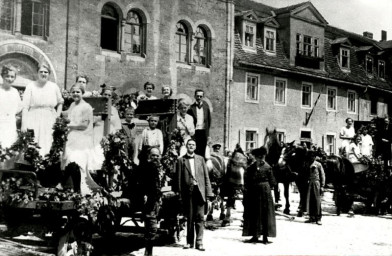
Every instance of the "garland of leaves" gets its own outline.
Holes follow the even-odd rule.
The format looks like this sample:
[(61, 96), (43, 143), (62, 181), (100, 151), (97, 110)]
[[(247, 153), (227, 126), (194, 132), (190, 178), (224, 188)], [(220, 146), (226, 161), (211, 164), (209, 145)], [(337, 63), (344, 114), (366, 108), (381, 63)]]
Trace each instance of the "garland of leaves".
[(113, 134), (109, 134), (101, 140), (101, 145), (103, 149), (105, 159), (102, 166), (102, 170), (108, 175), (111, 176), (116, 174), (120, 174), (118, 179), (114, 179), (115, 189), (118, 190), (123, 186), (124, 181), (122, 178), (122, 174), (129, 178), (134, 167), (133, 161), (129, 159), (126, 150), (127, 143), (126, 145), (127, 135), (122, 129)]

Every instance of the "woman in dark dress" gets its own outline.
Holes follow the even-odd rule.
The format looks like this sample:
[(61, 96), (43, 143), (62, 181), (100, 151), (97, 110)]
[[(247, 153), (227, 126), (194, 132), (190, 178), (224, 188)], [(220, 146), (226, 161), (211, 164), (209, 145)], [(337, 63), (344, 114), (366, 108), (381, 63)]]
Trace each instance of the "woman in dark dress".
[(251, 154), (255, 157), (256, 161), (248, 167), (245, 173), (244, 186), (244, 220), (242, 236), (251, 236), (253, 237), (245, 242), (258, 242), (259, 236), (263, 236), (262, 242), (266, 244), (269, 243), (267, 237), (276, 237), (276, 227), (275, 210), (272, 196), (271, 189), (275, 184), (275, 179), (272, 172), (272, 169), (269, 164), (265, 162), (265, 158), (267, 151), (265, 147), (263, 147), (252, 150)]

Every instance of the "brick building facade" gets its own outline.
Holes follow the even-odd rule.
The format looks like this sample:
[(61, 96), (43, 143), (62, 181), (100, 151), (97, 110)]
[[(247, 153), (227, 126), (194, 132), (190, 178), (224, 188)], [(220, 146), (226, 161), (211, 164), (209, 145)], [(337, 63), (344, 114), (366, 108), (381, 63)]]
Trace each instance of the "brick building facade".
[(339, 131), (345, 124), (345, 118), (350, 117), (354, 120), (369, 120), (376, 116), (382, 117), (389, 113), (392, 89), (391, 76), (391, 54), (389, 41), (378, 42), (368, 37), (359, 35), (330, 26), (317, 9), (309, 2), (281, 8), (275, 8), (247, 0), (237, 0), (235, 8), (235, 38), (233, 83), (230, 90), (230, 112), (229, 147), (233, 148), (238, 141), (245, 150), (263, 145), (266, 128), (276, 128), (280, 139), (287, 142), (295, 141), (303, 141), (321, 146), (328, 152), (335, 153), (340, 145)]
[(232, 32), (230, 18), (234, 12), (233, 1), (223, 0), (210, 1), (202, 0), (158, 0), (144, 1), (122, 0), (22, 0), (2, 0), (0, 7), (0, 65), (12, 63), (18, 66), (21, 71), (16, 84), (22, 86), (35, 78), (36, 72), (35, 67), (38, 62), (45, 61), (49, 63), (54, 71), (52, 78), (61, 88), (69, 88), (73, 84), (77, 74), (87, 74), (91, 79), (87, 90), (98, 89), (102, 83), (116, 87), (120, 92), (127, 93), (142, 90), (146, 81), (156, 84), (155, 95), (160, 97), (162, 85), (170, 85), (177, 96), (193, 98), (195, 88), (205, 89), (206, 101), (210, 104), (214, 121), (212, 133), (213, 140), (223, 142), (225, 129), (224, 122), (226, 110), (225, 97), (228, 84), (228, 70), (230, 65), (230, 41)]

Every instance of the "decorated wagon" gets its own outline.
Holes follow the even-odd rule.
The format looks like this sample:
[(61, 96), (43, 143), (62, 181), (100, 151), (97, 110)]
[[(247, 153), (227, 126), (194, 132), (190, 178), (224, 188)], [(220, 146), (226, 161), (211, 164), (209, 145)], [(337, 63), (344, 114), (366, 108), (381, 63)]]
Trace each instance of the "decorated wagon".
[[(57, 255), (89, 255), (93, 249), (92, 244), (92, 235), (96, 232), (103, 236), (112, 236), (123, 225), (121, 221), (123, 217), (128, 217), (137, 226), (142, 217), (141, 210), (143, 206), (142, 194), (138, 193), (137, 167), (125, 152), (124, 132), (120, 131), (114, 134), (108, 134), (110, 118), (110, 100), (98, 97), (84, 99), (94, 107), (94, 115), (101, 115), (105, 121), (104, 135), (106, 139), (101, 143), (105, 153), (105, 161), (103, 167), (105, 178), (110, 187), (96, 189), (91, 195), (84, 196), (69, 189), (55, 187), (60, 176), (69, 178), (67, 184), (71, 184), (78, 166), (70, 164), (64, 171), (60, 171), (60, 160), (66, 140), (66, 119), (58, 118), (54, 126), (54, 140), (50, 154), (43, 158), (39, 156), (32, 134), (28, 133), (20, 133), (18, 141), (9, 149), (1, 149), (1, 162), (7, 159), (16, 159), (16, 167), (0, 169), (0, 199), (1, 209), (0, 220), (4, 220), (8, 226), (7, 236), (14, 237), (23, 234), (32, 233), (52, 248), (56, 248)], [(171, 190), (170, 177), (173, 173), (175, 158), (168, 153), (162, 157), (162, 218), (161, 227), (171, 231), (175, 230), (178, 222), (178, 203), (175, 193)], [(166, 137), (170, 133), (168, 125), (176, 110), (176, 100), (154, 100), (141, 102), (136, 114), (141, 120), (150, 115), (159, 115), (163, 120), (161, 129), (165, 131)], [(40, 179), (50, 175), (50, 179)]]

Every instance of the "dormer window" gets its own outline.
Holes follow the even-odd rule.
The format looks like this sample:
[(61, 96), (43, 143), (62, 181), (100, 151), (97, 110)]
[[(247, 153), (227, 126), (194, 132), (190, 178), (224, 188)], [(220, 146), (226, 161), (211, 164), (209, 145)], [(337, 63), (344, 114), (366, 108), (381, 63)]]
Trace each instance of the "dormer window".
[(264, 28), (264, 42), (265, 50), (271, 52), (275, 52), (276, 50), (276, 29)]
[(379, 78), (380, 78), (384, 79), (385, 77), (385, 61), (381, 60), (379, 60), (378, 63), (378, 74)]
[(256, 24), (247, 22), (244, 21), (243, 25), (243, 29), (244, 33), (243, 34), (243, 45), (247, 48), (255, 49), (256, 47)]
[(350, 69), (350, 50), (346, 48), (340, 48), (340, 52), (339, 56), (340, 66), (342, 69)]
[(320, 55), (320, 49), (319, 40), (318, 38), (314, 38), (314, 57), (319, 57)]
[(307, 35), (303, 35), (298, 33), (296, 36), (296, 55), (302, 55), (304, 56), (317, 58), (320, 57), (320, 39), (318, 38), (314, 38), (310, 36)]
[(373, 58), (370, 56), (366, 56), (366, 70), (367, 74), (371, 75), (373, 72)]
[(312, 48), (311, 39), (313, 39), (309, 36), (304, 35), (303, 40), (303, 55), (308, 56), (312, 56)]

